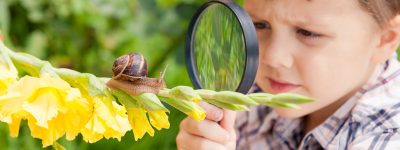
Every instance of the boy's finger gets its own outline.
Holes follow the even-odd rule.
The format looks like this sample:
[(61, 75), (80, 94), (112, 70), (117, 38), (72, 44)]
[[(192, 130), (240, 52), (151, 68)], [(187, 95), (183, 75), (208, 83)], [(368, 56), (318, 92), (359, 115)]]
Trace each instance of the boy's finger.
[(211, 120), (216, 122), (221, 121), (222, 117), (223, 117), (223, 113), (222, 109), (219, 108), (215, 106), (205, 102), (200, 102), (199, 105), (205, 110), (206, 114), (206, 119)]
[(223, 117), (220, 123), (221, 126), (228, 131), (234, 131), (234, 125), (236, 117), (236, 112), (234, 111), (224, 109), (223, 112)]
[(223, 128), (216, 122), (210, 120), (194, 121), (196, 120), (189, 118), (187, 118), (181, 122), (180, 129), (182, 131), (186, 131), (187, 133), (203, 137), (217, 143), (219, 143), (223, 145), (227, 143), (230, 139), (230, 133)]
[(189, 134), (185, 132), (179, 132), (179, 133), (176, 139), (178, 150), (225, 150), (226, 148), (222, 145), (212, 141), (208, 140), (205, 138), (194, 135)]

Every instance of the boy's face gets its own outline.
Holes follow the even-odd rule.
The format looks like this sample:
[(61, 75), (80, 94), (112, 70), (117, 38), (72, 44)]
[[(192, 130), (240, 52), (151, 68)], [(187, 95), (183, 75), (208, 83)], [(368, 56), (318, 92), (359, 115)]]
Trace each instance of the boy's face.
[(245, 0), (245, 7), (256, 26), (259, 41), (260, 55), (260, 62), (256, 81), (263, 91), (271, 93), (292, 92), (315, 98), (317, 101), (313, 103), (302, 105), (302, 109), (295, 110), (281, 109), (275, 109), (280, 115), (288, 117), (298, 117), (306, 115), (316, 111), (342, 102), (353, 95), (368, 79), (376, 64), (371, 60), (378, 44), (376, 39), (379, 29), (373, 18), (360, 7), (357, 0)]

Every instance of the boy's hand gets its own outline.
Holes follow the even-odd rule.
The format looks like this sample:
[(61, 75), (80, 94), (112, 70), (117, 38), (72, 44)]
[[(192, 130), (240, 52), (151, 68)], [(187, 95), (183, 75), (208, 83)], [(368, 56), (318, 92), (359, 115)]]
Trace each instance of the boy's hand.
[(231, 150), (235, 149), (236, 143), (236, 137), (234, 127), (236, 112), (228, 110), (223, 110), (217, 107), (207, 103), (202, 102), (200, 105), (206, 112), (206, 119), (202, 121), (198, 122), (188, 117), (183, 120), (180, 124), (180, 130), (178, 134), (176, 139), (178, 150)]

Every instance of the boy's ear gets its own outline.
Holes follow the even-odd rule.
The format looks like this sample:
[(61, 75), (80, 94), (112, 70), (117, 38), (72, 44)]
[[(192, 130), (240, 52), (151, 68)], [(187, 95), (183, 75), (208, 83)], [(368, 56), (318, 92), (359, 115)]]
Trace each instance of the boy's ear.
[(378, 47), (379, 50), (377, 52), (373, 57), (373, 61), (377, 63), (382, 63), (384, 62), (391, 57), (394, 52), (396, 52), (397, 48), (399, 47), (400, 41), (400, 15), (398, 15), (392, 19), (383, 31), (383, 34), (381, 34), (380, 41)]

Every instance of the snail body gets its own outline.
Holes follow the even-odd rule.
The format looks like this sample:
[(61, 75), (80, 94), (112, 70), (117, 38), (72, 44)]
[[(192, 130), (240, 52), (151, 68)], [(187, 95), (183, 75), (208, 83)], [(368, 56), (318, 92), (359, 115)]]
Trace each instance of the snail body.
[(110, 88), (114, 88), (119, 89), (132, 95), (139, 95), (143, 93), (158, 93), (161, 89), (166, 87), (165, 82), (163, 78), (165, 71), (161, 73), (160, 78), (151, 78), (147, 77), (148, 72), (147, 67), (147, 63), (145, 59), (142, 54), (136, 53), (129, 53), (116, 59), (114, 62), (112, 70), (115, 75), (106, 83)]

